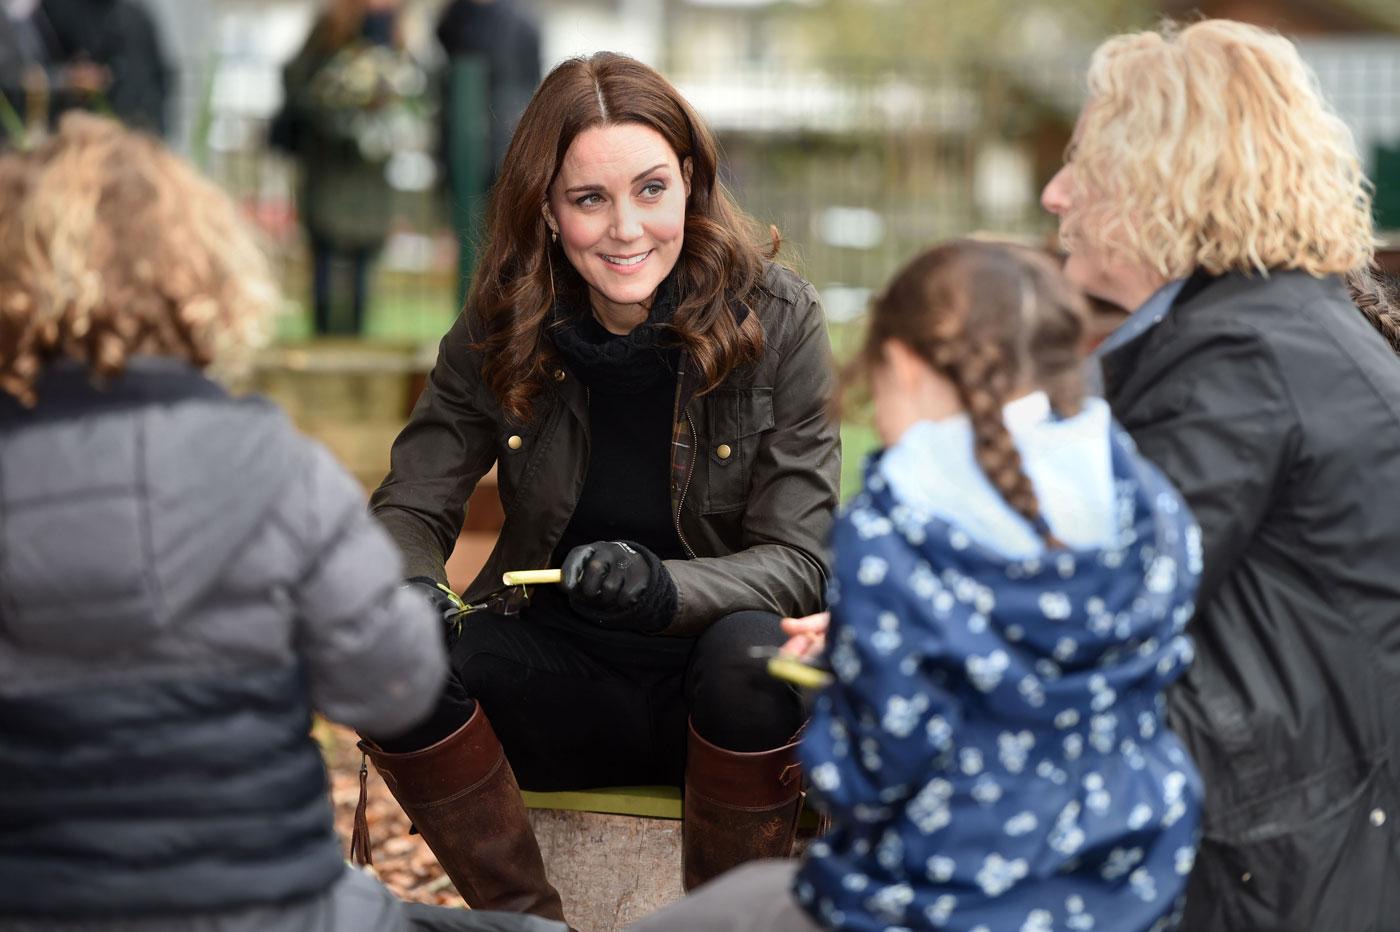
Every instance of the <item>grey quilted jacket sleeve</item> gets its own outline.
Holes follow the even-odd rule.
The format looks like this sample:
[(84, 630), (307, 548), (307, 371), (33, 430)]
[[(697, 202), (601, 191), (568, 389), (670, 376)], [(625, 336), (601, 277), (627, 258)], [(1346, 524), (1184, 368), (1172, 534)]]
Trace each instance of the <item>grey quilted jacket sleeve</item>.
[(431, 710), (441, 692), (447, 669), (440, 623), (423, 597), (401, 586), (402, 563), (398, 548), (368, 512), (360, 488), (323, 447), (314, 444), (297, 506), (308, 560), (294, 595), (300, 620), (298, 652), (307, 664), (314, 707), (328, 718), (367, 733), (390, 735), (411, 728)]

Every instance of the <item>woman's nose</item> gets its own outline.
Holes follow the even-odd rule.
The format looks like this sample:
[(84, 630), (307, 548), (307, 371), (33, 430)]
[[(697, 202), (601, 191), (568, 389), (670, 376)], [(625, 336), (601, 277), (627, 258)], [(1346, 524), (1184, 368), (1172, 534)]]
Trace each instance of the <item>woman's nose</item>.
[(623, 242), (634, 240), (640, 238), (643, 232), (640, 212), (636, 206), (626, 201), (620, 201), (614, 212), (611, 234), (615, 240)]
[(1069, 165), (1063, 165), (1046, 185), (1042, 193), (1041, 200), (1042, 206), (1050, 213), (1061, 216), (1070, 210), (1071, 203), (1071, 188), (1070, 169)]

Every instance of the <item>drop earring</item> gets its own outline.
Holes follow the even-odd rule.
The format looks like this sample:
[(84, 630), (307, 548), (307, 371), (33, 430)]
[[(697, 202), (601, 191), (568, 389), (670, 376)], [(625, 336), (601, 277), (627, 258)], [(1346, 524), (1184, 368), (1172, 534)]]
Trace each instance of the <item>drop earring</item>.
[[(557, 299), (555, 291), (555, 287), (554, 274), (552, 266), (552, 250), (547, 247), (546, 252), (547, 269), (549, 278), (550, 294), (550, 307), (551, 309), (557, 306)], [(552, 239), (557, 240), (557, 233), (551, 230), (551, 235)]]

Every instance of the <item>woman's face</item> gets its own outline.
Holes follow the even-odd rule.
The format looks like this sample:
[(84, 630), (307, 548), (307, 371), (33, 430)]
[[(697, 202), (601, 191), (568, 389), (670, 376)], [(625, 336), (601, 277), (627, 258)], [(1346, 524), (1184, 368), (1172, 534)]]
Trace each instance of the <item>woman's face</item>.
[[(1136, 309), (1165, 281), (1150, 269), (1135, 266), (1089, 243), (1079, 243), (1070, 251), (1064, 266), (1065, 276), (1087, 294), (1112, 303), (1130, 312)], [(1081, 113), (1065, 163), (1045, 187), (1041, 200), (1044, 208), (1061, 219), (1062, 231), (1065, 218), (1083, 200), (1093, 196), (1075, 177), (1074, 152), (1085, 120)]]
[(625, 123), (595, 127), (578, 135), (569, 146), (548, 197), (546, 219), (557, 232), (566, 257), (589, 286), (592, 305), (606, 327), (623, 333), (645, 320), (655, 290), (675, 266), (683, 244), (691, 163), (680, 164), (674, 150), (658, 132), (641, 124)]

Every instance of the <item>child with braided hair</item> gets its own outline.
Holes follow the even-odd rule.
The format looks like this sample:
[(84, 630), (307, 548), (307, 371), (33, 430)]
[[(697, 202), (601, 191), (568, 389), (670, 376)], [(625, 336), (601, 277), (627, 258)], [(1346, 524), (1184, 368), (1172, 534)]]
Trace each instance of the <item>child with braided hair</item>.
[(1110, 929), (1120, 932), (1171, 929), (1195, 852), (1201, 787), (1194, 765), (1164, 722), (1163, 691), (1192, 659), (1186, 628), (1200, 567), (1199, 532), (1179, 496), (1113, 421), (1103, 400), (1085, 397), (1079, 376), (1086, 334), (1087, 308), (1046, 257), (1012, 245), (956, 240), (936, 247), (907, 264), (873, 305), (866, 344), (849, 373), (870, 387), (876, 427), (887, 447), (867, 463), (865, 485), (835, 525), (831, 617), (799, 620), (791, 629), (823, 632), (835, 681), (819, 694), (799, 754), (833, 829), (809, 847), (804, 863), (767, 862), (743, 867), (639, 929), (957, 929), (965, 932)]

